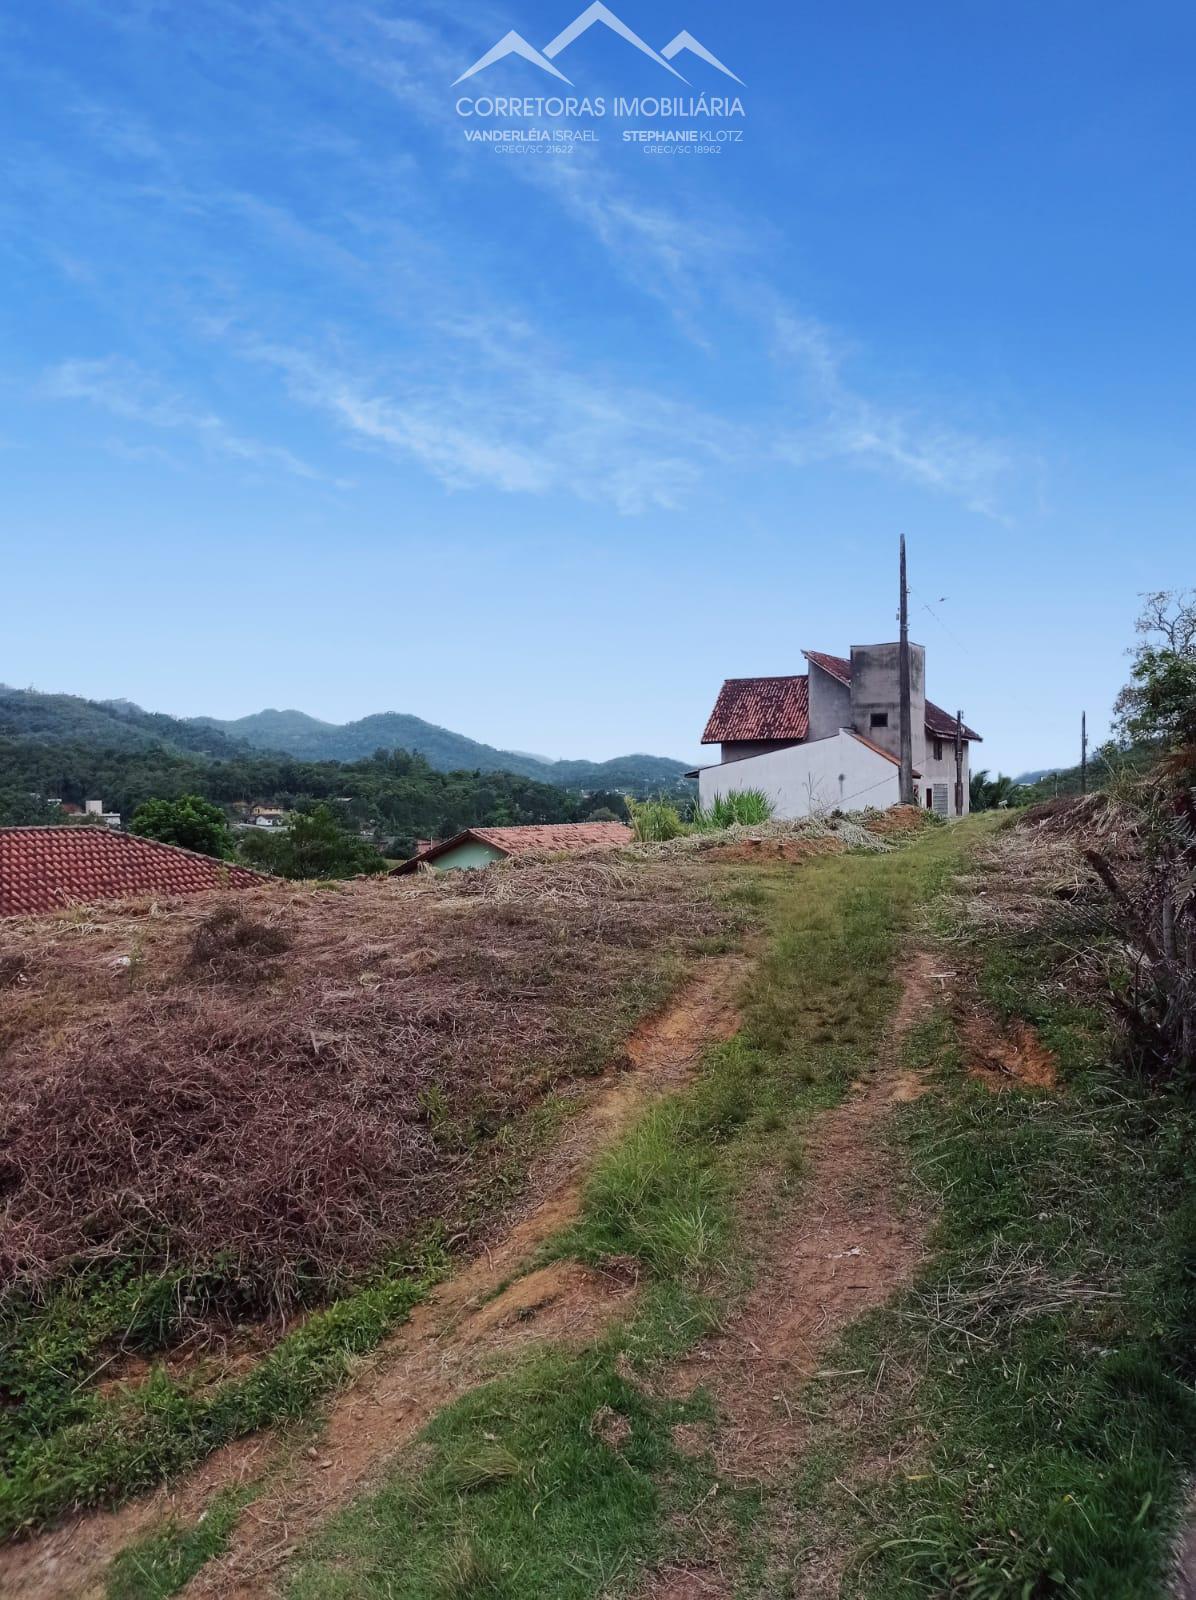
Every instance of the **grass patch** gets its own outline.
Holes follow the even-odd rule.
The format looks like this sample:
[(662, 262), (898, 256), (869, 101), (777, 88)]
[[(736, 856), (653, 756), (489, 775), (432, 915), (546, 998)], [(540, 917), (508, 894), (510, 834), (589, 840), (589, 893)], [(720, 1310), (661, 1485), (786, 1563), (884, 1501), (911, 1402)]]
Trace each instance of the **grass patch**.
[(773, 1555), (760, 1595), (806, 1559), (811, 1533), (845, 1563), (842, 1595), (882, 1600), (964, 1595), (970, 1600), (1141, 1600), (1164, 1594), (1170, 1541), (1188, 1473), (1196, 1462), (1196, 1202), (1196, 1111), (1190, 1095), (1133, 1078), (1112, 1065), (1104, 1021), (1068, 991), (1065, 948), (1045, 937), (990, 937), (978, 952), (978, 993), (1000, 1016), (1032, 1021), (1059, 1058), (1062, 1084), (1059, 1094), (991, 1093), (966, 1078), (949, 1021), (939, 1017), (916, 1043), (940, 1068), (937, 1094), (906, 1113), (902, 1138), (912, 1173), (941, 1207), (934, 1259), (900, 1303), (850, 1330), (826, 1365), (859, 1374), (812, 1401), (825, 1406), (808, 1466), (780, 1520), (803, 1531)]
[(448, 1261), (438, 1244), (431, 1242), (415, 1265), (385, 1275), (311, 1316), (284, 1338), (249, 1372), (211, 1388), (194, 1388), (159, 1367), (138, 1387), (105, 1395), (91, 1388), (75, 1397), (70, 1421), (64, 1421), (65, 1403), (50, 1415), (57, 1425), (47, 1432), (25, 1431), (12, 1448), (0, 1486), (0, 1538), (71, 1509), (118, 1500), (189, 1467), (225, 1443), (263, 1427), (304, 1416), (325, 1393), (349, 1375), (356, 1355), (370, 1348), (401, 1320), (444, 1274)]
[[(912, 920), (968, 850), (969, 834), (947, 829), (930, 832), (916, 848), (887, 855), (829, 857), (752, 879), (772, 936), (747, 986), (742, 1033), (709, 1053), (692, 1087), (655, 1108), (600, 1162), (586, 1189), (579, 1221), (551, 1250), (593, 1262), (633, 1257), (647, 1278), (634, 1316), (587, 1350), (541, 1353), (447, 1409), (425, 1434), (426, 1464), (396, 1471), (382, 1492), (360, 1502), (324, 1534), (295, 1579), (296, 1600), (442, 1600), (446, 1597), (547, 1595), (578, 1600), (629, 1588), (643, 1565), (682, 1553), (699, 1504), (703, 1523), (734, 1548), (755, 1515), (760, 1496), (718, 1486), (710, 1464), (676, 1450), (671, 1429), (694, 1411), (657, 1395), (645, 1378), (704, 1334), (743, 1287), (749, 1272), (735, 1221), (740, 1188), (763, 1166), (784, 1187), (799, 1178), (799, 1136), (813, 1110), (834, 1103), (873, 1051), (897, 994), (893, 967)], [(626, 1422), (622, 1443), (613, 1448), (593, 1419), (612, 1414)]]
[(514, 1600), (537, 1594), (573, 1600), (603, 1592), (618, 1575), (661, 1549), (661, 1505), (697, 1499), (702, 1474), (672, 1446), (670, 1426), (684, 1415), (683, 1407), (653, 1399), (618, 1373), (616, 1348), (609, 1342), (577, 1356), (554, 1351), (524, 1363), (513, 1376), (472, 1393), (440, 1415), (425, 1435), (430, 1462), (417, 1476), (396, 1475), (380, 1494), (359, 1505), (330, 1532), (294, 1588), (300, 1600), (348, 1600), (348, 1596), (426, 1600), (464, 1600), (475, 1595)]
[(189, 1525), (172, 1521), (122, 1550), (111, 1565), (106, 1583), (105, 1600), (164, 1600), (179, 1593), (209, 1560), (223, 1552), (244, 1506), (253, 1498), (254, 1489), (246, 1487), (225, 1491), (216, 1496), (199, 1519)]

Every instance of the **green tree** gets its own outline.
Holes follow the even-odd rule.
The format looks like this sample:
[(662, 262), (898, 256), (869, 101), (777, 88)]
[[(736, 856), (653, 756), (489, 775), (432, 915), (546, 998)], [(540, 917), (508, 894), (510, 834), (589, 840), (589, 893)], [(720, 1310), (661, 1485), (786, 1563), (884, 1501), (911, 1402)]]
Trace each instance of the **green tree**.
[(54, 824), (65, 820), (58, 807), (50, 807), (39, 795), (8, 787), (0, 789), (0, 826), (21, 826)]
[(1022, 786), (1018, 785), (1013, 778), (1002, 774), (991, 779), (986, 768), (972, 774), (969, 783), (969, 806), (971, 811), (975, 812), (1023, 803)]
[(1169, 749), (1196, 744), (1196, 590), (1155, 592), (1145, 596), (1143, 609), (1135, 624), (1140, 641), (1136, 649), (1129, 681), (1114, 704), (1119, 727), (1129, 742), (1159, 745)]
[(137, 808), (129, 825), (131, 833), (182, 847), (210, 856), (227, 859), (234, 855), (231, 829), (223, 811), (217, 806), (193, 794), (185, 794), (175, 799), (154, 798), (146, 801)]
[(245, 860), (288, 878), (343, 878), (365, 873), (379, 873), (387, 870), (387, 862), (375, 847), (343, 829), (330, 806), (319, 804), (309, 812), (297, 814), (286, 828), (275, 831), (256, 830), (247, 832), (242, 841), (241, 852)]

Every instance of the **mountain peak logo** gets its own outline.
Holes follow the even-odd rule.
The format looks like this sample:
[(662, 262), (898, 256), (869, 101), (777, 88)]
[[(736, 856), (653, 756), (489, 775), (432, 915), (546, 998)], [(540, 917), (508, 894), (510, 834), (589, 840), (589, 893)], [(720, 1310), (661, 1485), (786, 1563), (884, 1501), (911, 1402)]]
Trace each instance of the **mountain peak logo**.
[(682, 52), (688, 52), (738, 83), (744, 82), (685, 29), (680, 32), (658, 52), (617, 17), (602, 0), (594, 0), (581, 14), (539, 51), (514, 30), (509, 32), (454, 81), (454, 87), (507, 57), (515, 54), (572, 87), (571, 80), (553, 64), (556, 57), (594, 25), (600, 23), (682, 82), (688, 82), (671, 62)]

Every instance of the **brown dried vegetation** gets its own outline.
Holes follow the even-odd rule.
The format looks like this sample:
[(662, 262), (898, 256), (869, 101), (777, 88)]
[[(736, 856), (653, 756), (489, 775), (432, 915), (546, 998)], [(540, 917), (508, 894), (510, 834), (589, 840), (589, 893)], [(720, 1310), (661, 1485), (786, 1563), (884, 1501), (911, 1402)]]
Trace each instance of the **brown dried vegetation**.
[(513, 864), (481, 873), (325, 887), (269, 885), (223, 905), (209, 898), (4, 923), (2, 960), (18, 980), (6, 992), (0, 1051), (7, 1093), (0, 1119), (0, 1286), (37, 1292), (82, 1264), (133, 1259), (147, 1268), (219, 1269), (240, 1306), (282, 1308), (362, 1272), (412, 1229), (441, 1217), (450, 1229), (466, 1224), (478, 1185), (501, 1159), (499, 1129), (553, 1086), (596, 1069), (642, 1011), (660, 999), (684, 952), (727, 932), (732, 914), (684, 864), (619, 864), (590, 860), (562, 866)]

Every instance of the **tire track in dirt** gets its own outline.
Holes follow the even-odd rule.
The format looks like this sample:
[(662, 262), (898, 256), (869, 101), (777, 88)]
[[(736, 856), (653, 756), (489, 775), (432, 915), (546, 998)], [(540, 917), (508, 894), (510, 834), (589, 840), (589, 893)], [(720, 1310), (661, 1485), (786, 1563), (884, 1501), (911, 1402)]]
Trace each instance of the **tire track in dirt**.
[(541, 1341), (590, 1340), (627, 1304), (636, 1291), (635, 1278), (564, 1262), (518, 1277), (539, 1246), (578, 1215), (584, 1180), (594, 1162), (652, 1102), (685, 1086), (708, 1045), (733, 1036), (740, 1023), (735, 999), (747, 967), (746, 956), (709, 957), (667, 1008), (641, 1024), (533, 1175), (529, 1198), (501, 1241), (440, 1286), (364, 1363), (357, 1380), (334, 1395), (315, 1447), (305, 1455), (288, 1454), (274, 1435), (260, 1435), (228, 1446), (179, 1483), (112, 1512), (88, 1514), (0, 1551), (0, 1594), (7, 1600), (100, 1600), (111, 1560), (131, 1541), (167, 1518), (195, 1519), (219, 1489), (264, 1478), (265, 1488), (244, 1513), (226, 1554), (208, 1564), (185, 1591), (190, 1600), (260, 1600), (274, 1592), (288, 1558), (313, 1529), (364, 1489), (439, 1410), (484, 1377), (502, 1352)]
[[(924, 1256), (927, 1219), (902, 1216), (881, 1131), (896, 1105), (918, 1098), (927, 1087), (921, 1073), (898, 1067), (902, 1044), (910, 1030), (930, 1014), (948, 977), (928, 952), (916, 952), (905, 962), (899, 1003), (873, 1067), (840, 1106), (821, 1114), (809, 1131), (807, 1169), (797, 1204), (785, 1215), (760, 1224), (757, 1246), (762, 1261), (754, 1286), (735, 1316), (705, 1340), (669, 1375), (668, 1392), (684, 1397), (701, 1387), (713, 1397), (718, 1417), (710, 1443), (719, 1474), (740, 1484), (770, 1486), (793, 1473), (809, 1433), (802, 1411), (791, 1403), (802, 1385), (817, 1375), (821, 1355), (848, 1324), (889, 1300), (912, 1276)], [(699, 1565), (669, 1568), (654, 1575), (640, 1592), (643, 1600), (729, 1600), (735, 1585), (720, 1569), (716, 1541), (710, 1559)], [(836, 1576), (823, 1594), (838, 1593)]]

